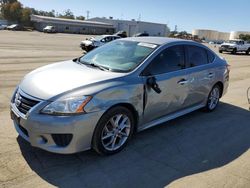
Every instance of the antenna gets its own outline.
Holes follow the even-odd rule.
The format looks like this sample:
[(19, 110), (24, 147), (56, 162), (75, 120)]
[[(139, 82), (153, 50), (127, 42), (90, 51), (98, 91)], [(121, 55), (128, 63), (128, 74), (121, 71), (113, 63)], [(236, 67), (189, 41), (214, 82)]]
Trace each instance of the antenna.
[(86, 11), (87, 15), (87, 21), (89, 19), (90, 11), (88, 10)]

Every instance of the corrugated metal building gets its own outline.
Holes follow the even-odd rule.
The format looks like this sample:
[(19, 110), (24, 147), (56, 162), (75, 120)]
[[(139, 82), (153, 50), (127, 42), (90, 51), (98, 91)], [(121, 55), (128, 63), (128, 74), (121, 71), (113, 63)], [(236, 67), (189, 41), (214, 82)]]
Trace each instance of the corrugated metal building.
[(86, 34), (100, 35), (103, 34), (113, 34), (115, 30), (114, 26), (111, 24), (104, 23), (95, 21), (89, 21), (75, 20), (58, 18), (42, 16), (38, 15), (31, 15), (31, 20), (32, 22), (33, 20), (35, 29), (39, 31), (43, 31), (43, 28), (49, 25), (54, 26), (56, 27), (57, 32), (67, 33)]
[(230, 33), (225, 32), (221, 32), (214, 30), (197, 29), (196, 29), (192, 31), (192, 35), (195, 36), (197, 36), (202, 39), (203, 38), (207, 41), (221, 41), (228, 40), (230, 35)]
[(170, 29), (168, 28), (166, 24), (155, 23), (149, 22), (131, 20), (123, 20), (111, 19), (103, 18), (95, 17), (97, 18), (92, 18), (88, 20), (91, 21), (95, 21), (110, 24), (114, 26), (115, 30), (115, 32), (120, 31), (126, 31), (128, 35), (128, 36), (132, 36), (137, 33), (142, 33), (146, 32), (147, 33), (151, 36), (166, 36), (170, 33)]

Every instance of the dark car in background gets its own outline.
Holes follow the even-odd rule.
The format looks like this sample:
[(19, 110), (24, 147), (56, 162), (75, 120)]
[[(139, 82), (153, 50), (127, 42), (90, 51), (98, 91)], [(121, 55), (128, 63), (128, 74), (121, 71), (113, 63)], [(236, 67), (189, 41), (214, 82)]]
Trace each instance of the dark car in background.
[(149, 36), (149, 34), (145, 32), (143, 33), (138, 33), (133, 36), (134, 37), (144, 37)]
[(119, 31), (113, 35), (118, 36), (122, 38), (126, 38), (127, 36), (127, 32), (125, 31)]

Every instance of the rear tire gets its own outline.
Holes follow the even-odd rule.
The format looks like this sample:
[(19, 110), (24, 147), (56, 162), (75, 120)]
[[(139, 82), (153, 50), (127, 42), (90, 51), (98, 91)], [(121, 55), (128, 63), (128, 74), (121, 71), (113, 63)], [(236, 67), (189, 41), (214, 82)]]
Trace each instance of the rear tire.
[(232, 54), (236, 54), (237, 53), (237, 49), (235, 47), (232, 52)]
[(219, 103), (219, 101), (221, 94), (222, 90), (219, 85), (215, 85), (210, 92), (208, 96), (207, 103), (205, 107), (205, 111), (210, 112), (214, 111), (217, 107)]
[(131, 111), (130, 111), (126, 108), (121, 106), (117, 106), (117, 107), (112, 108), (105, 113), (100, 119), (97, 125), (93, 135), (92, 142), (92, 148), (98, 153), (102, 155), (111, 155), (121, 151), (126, 145), (130, 139), (132, 137), (135, 124), (134, 116), (133, 115)]

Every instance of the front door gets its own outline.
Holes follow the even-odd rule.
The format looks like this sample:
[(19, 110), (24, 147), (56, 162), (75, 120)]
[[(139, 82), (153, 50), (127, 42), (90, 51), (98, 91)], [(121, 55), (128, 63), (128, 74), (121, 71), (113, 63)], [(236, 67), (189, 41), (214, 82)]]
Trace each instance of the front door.
[[(184, 47), (179, 45), (168, 48), (159, 53), (156, 57), (143, 72), (145, 81), (145, 99), (144, 114), (143, 123), (148, 123), (169, 114), (176, 112), (181, 109), (187, 107), (187, 100), (189, 91), (188, 86), (188, 76), (186, 75), (185, 64)], [(149, 78), (154, 78), (157, 85), (160, 91), (155, 91), (147, 82), (151, 79)]]

